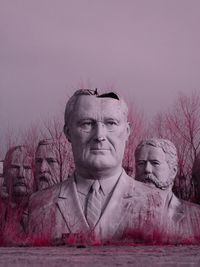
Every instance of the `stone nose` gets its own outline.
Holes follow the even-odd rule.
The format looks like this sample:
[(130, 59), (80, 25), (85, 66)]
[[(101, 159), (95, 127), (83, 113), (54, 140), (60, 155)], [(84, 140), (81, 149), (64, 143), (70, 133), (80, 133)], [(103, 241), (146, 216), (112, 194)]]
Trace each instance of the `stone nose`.
[(145, 173), (147, 174), (152, 173), (152, 167), (151, 163), (147, 161), (145, 165)]
[(40, 168), (40, 172), (42, 173), (47, 171), (48, 169), (48, 164), (46, 160), (42, 160)]
[(18, 177), (24, 177), (24, 172), (25, 170), (23, 166), (20, 166), (19, 168)]
[(106, 138), (106, 129), (105, 124), (101, 122), (97, 122), (96, 125), (95, 130), (94, 137), (96, 141), (100, 141), (100, 142), (105, 140)]

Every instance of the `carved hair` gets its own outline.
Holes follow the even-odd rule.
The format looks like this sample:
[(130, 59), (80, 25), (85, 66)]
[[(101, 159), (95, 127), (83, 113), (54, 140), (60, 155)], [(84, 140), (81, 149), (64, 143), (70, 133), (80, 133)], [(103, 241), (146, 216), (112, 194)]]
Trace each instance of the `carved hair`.
[(166, 139), (156, 138), (150, 138), (152, 139), (147, 139), (140, 142), (135, 151), (135, 159), (137, 159), (137, 157), (142, 147), (147, 145), (155, 147), (160, 148), (162, 149), (166, 156), (166, 160), (170, 168), (170, 169), (177, 168), (178, 164), (178, 161), (177, 150), (174, 144), (170, 141)]
[(59, 140), (57, 139), (49, 139), (51, 138), (47, 139), (40, 140), (37, 146), (35, 155), (37, 155), (38, 149), (39, 151), (40, 146), (50, 146), (51, 148), (54, 152), (56, 156), (57, 161), (60, 162), (59, 157)]
[(98, 98), (109, 98), (114, 99), (119, 101), (122, 107), (122, 110), (125, 116), (126, 119), (128, 115), (128, 108), (123, 98), (119, 97), (119, 95), (113, 92), (109, 92), (104, 94), (99, 95), (97, 89), (93, 90), (87, 89), (80, 89), (76, 91), (75, 92), (69, 99), (66, 105), (64, 118), (65, 122), (65, 126), (63, 127), (69, 126), (74, 109), (79, 98), (81, 96), (85, 95)]
[(45, 145), (43, 146), (47, 145), (50, 145), (55, 146), (59, 144), (59, 140), (55, 139), (42, 139), (44, 140), (40, 140), (37, 146), (36, 151), (36, 153), (39, 147)]

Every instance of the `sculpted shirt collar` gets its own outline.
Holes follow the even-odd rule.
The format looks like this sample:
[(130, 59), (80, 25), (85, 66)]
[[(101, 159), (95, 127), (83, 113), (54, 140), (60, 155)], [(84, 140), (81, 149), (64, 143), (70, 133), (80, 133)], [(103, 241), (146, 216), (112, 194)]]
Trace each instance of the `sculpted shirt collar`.
[[(122, 173), (123, 170), (122, 170), (117, 174), (115, 175), (105, 179), (102, 179), (98, 180), (100, 184), (101, 188), (102, 191), (104, 195), (106, 195), (110, 194), (117, 182), (119, 178)], [(75, 178), (77, 189), (78, 192), (85, 195), (88, 195), (90, 189), (92, 185), (95, 181), (96, 180), (90, 179), (85, 179), (76, 173), (75, 174)]]

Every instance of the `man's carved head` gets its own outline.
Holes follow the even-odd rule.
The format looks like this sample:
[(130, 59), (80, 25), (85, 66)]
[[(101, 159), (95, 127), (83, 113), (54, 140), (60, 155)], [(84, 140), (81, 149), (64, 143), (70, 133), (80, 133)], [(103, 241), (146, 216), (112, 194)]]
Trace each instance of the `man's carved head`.
[(38, 144), (35, 155), (35, 176), (36, 186), (37, 190), (42, 190), (48, 188), (61, 181), (60, 172), (59, 155), (59, 145), (57, 141), (50, 139), (44, 139), (46, 140), (41, 140)]
[(176, 148), (172, 142), (166, 139), (152, 138), (153, 139), (148, 139), (141, 142), (137, 147), (135, 153), (136, 175), (136, 180), (151, 184), (163, 190), (168, 188), (172, 188), (177, 172), (178, 165), (178, 161), (177, 152)]
[(99, 95), (97, 91), (83, 89), (75, 92), (73, 96), (69, 100), (66, 105), (65, 114), (65, 122), (64, 131), (67, 138), (71, 142), (76, 169), (83, 175), (91, 171), (94, 172), (99, 172), (103, 171), (105, 177), (105, 173), (112, 175), (121, 168), (125, 145), (129, 135), (129, 125), (127, 121), (128, 109), (126, 103), (117, 94), (112, 92)]
[(33, 168), (33, 159), (30, 154), (26, 146), (16, 146), (8, 150), (5, 157), (4, 164), (4, 174), (5, 184), (8, 190), (9, 194), (13, 197), (24, 197), (30, 195), (33, 191), (34, 186), (33, 173), (32, 166)]

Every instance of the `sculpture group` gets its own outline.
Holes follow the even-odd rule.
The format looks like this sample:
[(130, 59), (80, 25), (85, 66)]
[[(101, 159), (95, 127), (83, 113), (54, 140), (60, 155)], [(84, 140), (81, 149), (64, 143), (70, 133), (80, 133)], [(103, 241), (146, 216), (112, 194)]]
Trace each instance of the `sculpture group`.
[(101, 95), (95, 90), (82, 89), (75, 92), (66, 104), (64, 130), (65, 135), (72, 147), (75, 169), (72, 175), (66, 178), (63, 182), (59, 182), (59, 161), (54, 148), (56, 141), (43, 140), (38, 145), (35, 156), (35, 180), (31, 171), (32, 160), (23, 146), (14, 148), (6, 154), (4, 165), (4, 184), (7, 189), (7, 193), (2, 191), (2, 217), (1, 229), (3, 233), (2, 239), (12, 243), (14, 233), (9, 234), (10, 226), (14, 216), (18, 216), (17, 234), (25, 244), (36, 244), (43, 242), (49, 244), (57, 244), (84, 243), (89, 244), (117, 242), (161, 243), (198, 243), (200, 239), (200, 206), (177, 198), (172, 190), (178, 167), (178, 158), (176, 149), (171, 141), (154, 137), (141, 141), (135, 152), (135, 161), (136, 173), (134, 178), (127, 175), (122, 166), (125, 148), (130, 132), (130, 126), (128, 120), (128, 108), (123, 98), (112, 91)]

